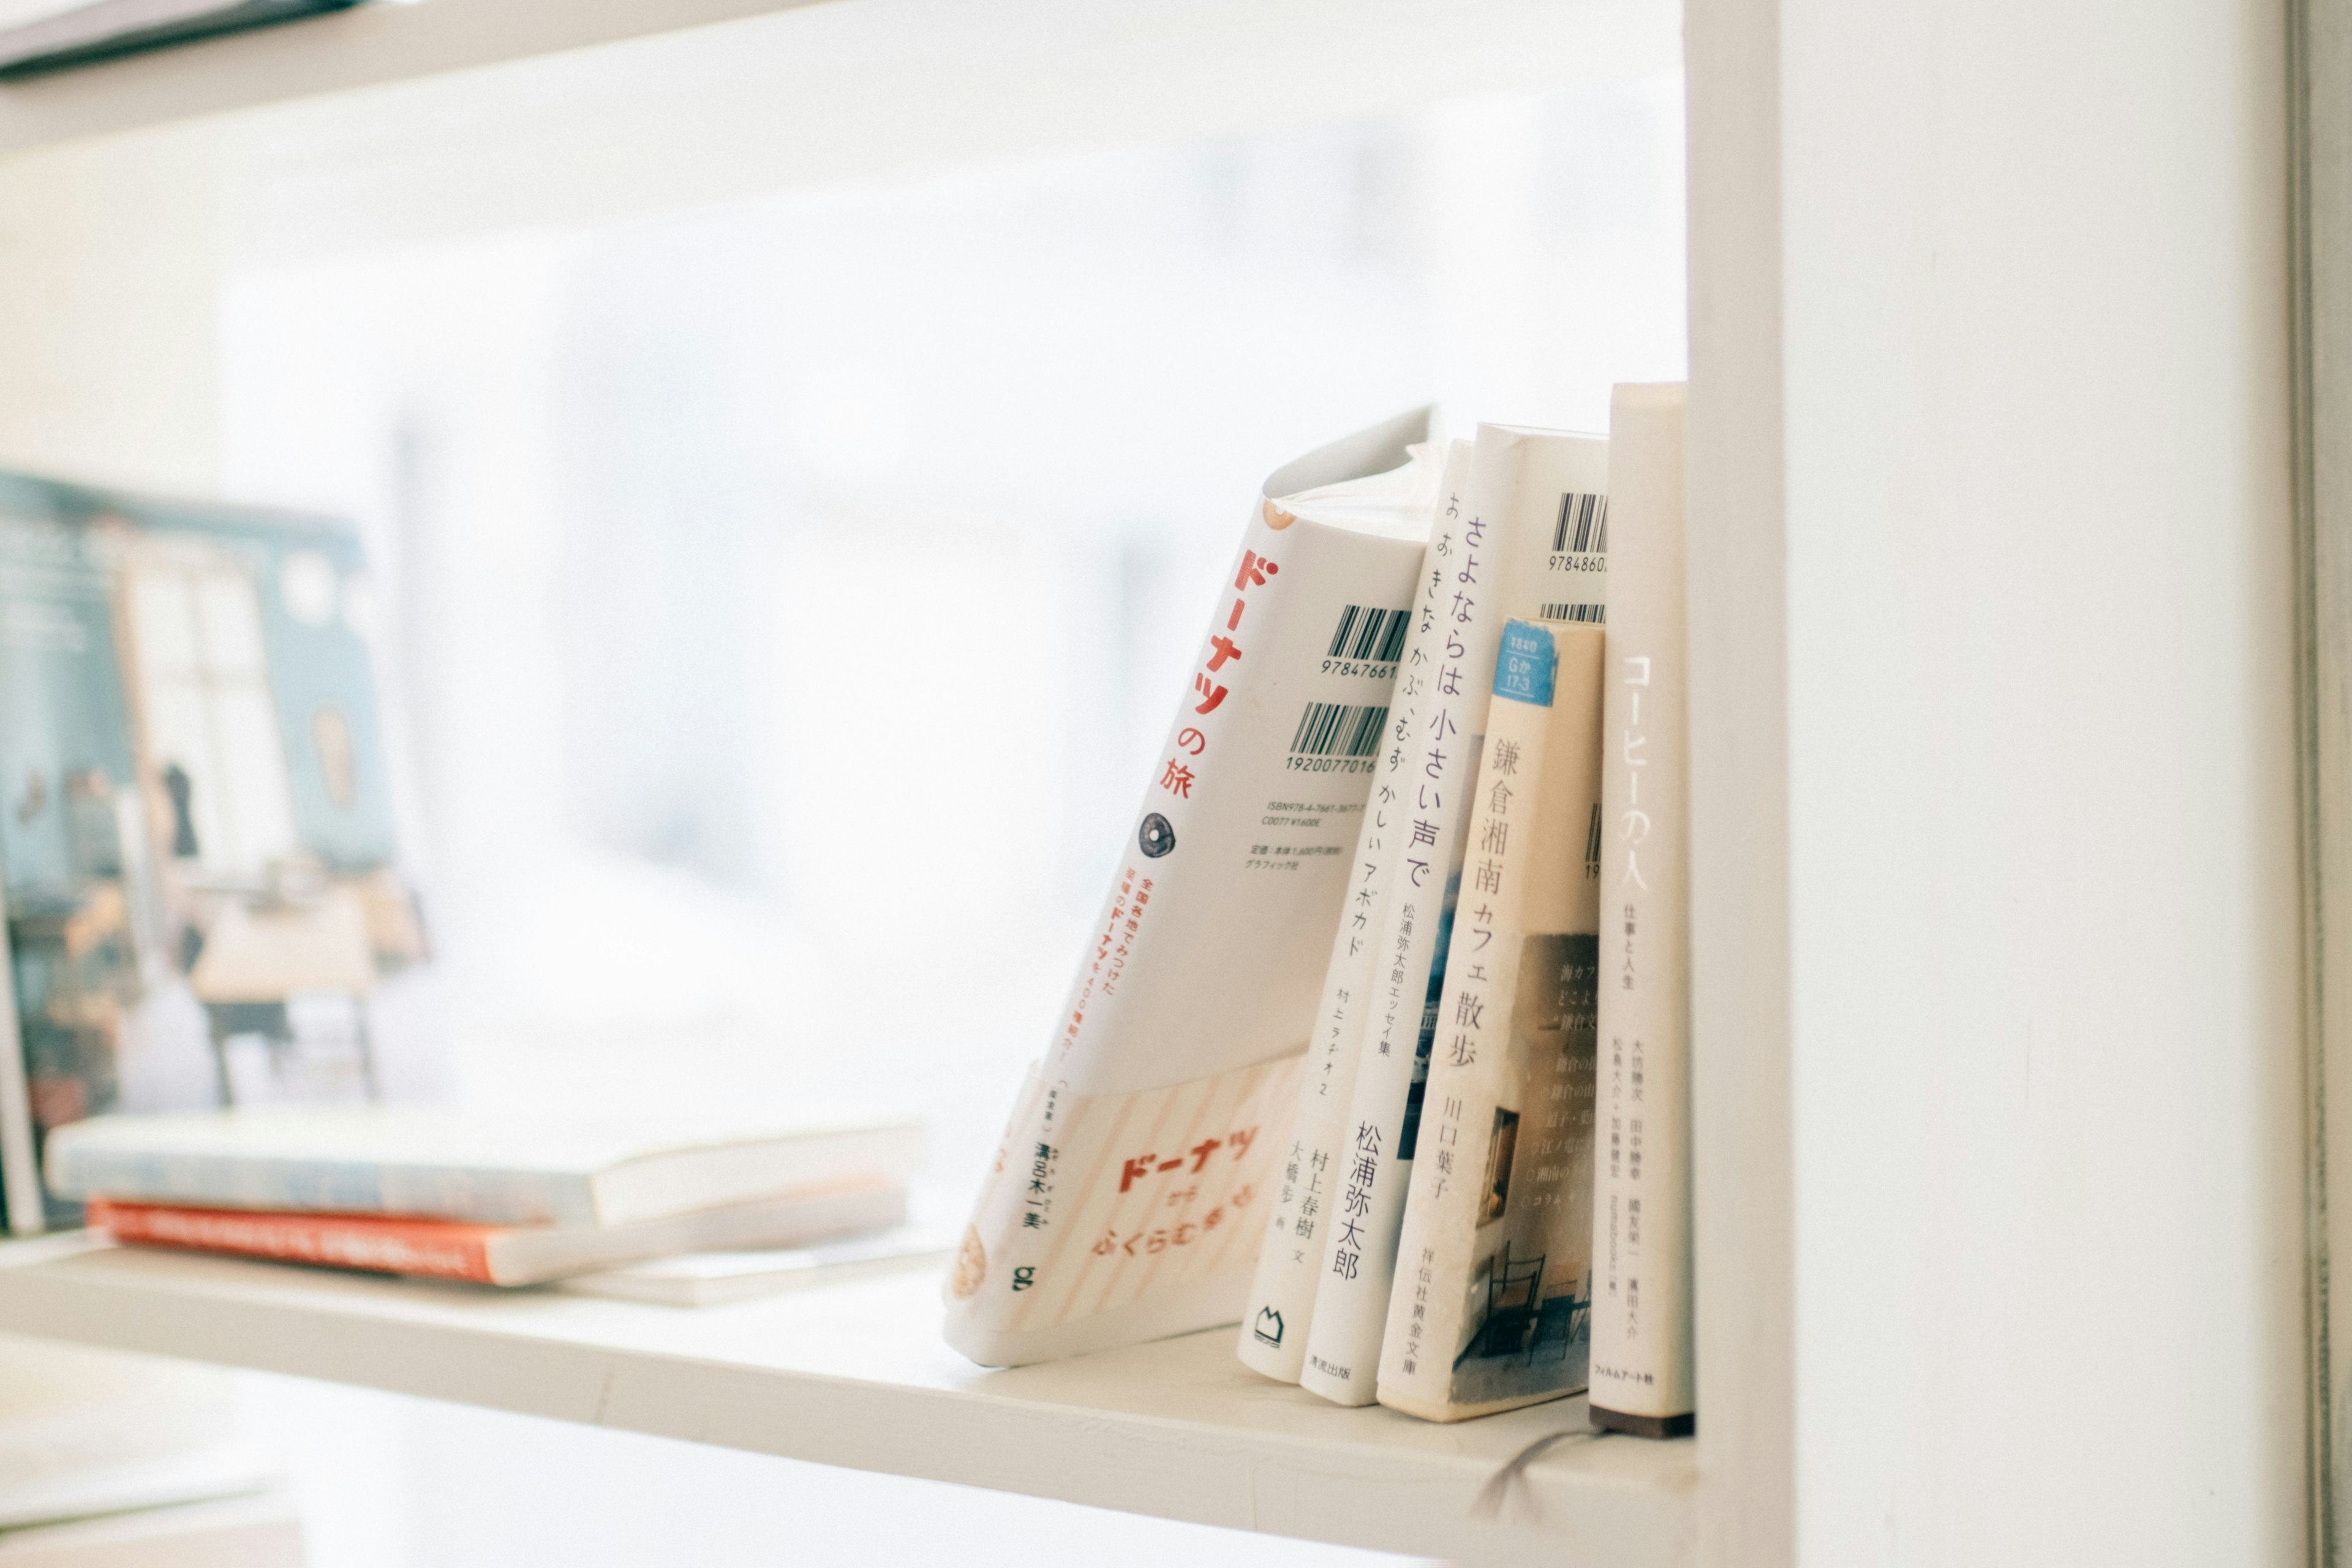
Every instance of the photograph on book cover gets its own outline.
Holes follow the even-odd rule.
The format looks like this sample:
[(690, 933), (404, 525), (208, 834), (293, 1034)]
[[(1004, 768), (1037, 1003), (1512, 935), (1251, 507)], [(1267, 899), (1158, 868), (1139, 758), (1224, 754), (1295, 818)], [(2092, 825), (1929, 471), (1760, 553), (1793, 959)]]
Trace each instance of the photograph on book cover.
[[(373, 590), (357, 534), (338, 521), (294, 514), (173, 504), (0, 475), (0, 868), (22, 1072), (8, 1178), (11, 1228), (33, 1229), (42, 1218), (25, 1190), (32, 1136), (93, 1114), (289, 1101), (362, 1101), (431, 1077), (426, 931), (401, 850), (368, 636)], [(74, 1205), (49, 1201), (49, 1222), (74, 1218)]]

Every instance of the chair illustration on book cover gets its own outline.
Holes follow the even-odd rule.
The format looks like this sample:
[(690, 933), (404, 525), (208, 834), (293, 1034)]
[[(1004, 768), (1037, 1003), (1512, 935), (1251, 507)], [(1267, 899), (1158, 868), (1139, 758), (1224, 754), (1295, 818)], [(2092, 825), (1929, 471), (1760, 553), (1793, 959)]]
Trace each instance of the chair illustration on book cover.
[(1483, 1312), (1465, 1347), (1455, 1358), (1456, 1368), (1470, 1361), (1494, 1361), (1522, 1357), (1530, 1365), (1538, 1361), (1564, 1361), (1589, 1321), (1590, 1298), (1570, 1291), (1546, 1298), (1542, 1292), (1547, 1257), (1543, 1254), (1515, 1259), (1507, 1242), (1496, 1257), (1486, 1277), (1486, 1299)]

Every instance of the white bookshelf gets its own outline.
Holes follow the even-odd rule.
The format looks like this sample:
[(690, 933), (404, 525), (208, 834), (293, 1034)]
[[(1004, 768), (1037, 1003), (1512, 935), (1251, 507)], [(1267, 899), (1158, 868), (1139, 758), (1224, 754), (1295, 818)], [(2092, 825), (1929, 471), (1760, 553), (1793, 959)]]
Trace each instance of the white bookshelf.
[(122, 132), (184, 118), (370, 87), (705, 26), (817, 3), (812, 0), (391, 0), (275, 27), (226, 36), (168, 52), (130, 58), (103, 66), (0, 86), (0, 151)]
[[(805, 49), (791, 23), (834, 36), (899, 0), (852, 0), (767, 16), (758, 0), (425, 0), (0, 93), (0, 449), (22, 463), (179, 488), (205, 483), (216, 246), (264, 256), (700, 200), (775, 182), (887, 179), (951, 156), (1000, 157), (1336, 116), (1572, 74), (1653, 69), (1680, 31), (1689, 109), (1696, 1202), (1702, 1435), (1695, 1446), (1578, 1445), (1530, 1468), (1541, 1525), (1478, 1526), (1466, 1505), (1493, 1467), (1570, 1407), (1440, 1431), (1321, 1410), (1241, 1383), (1211, 1339), (993, 1376), (957, 1367), (937, 1345), (920, 1282), (890, 1282), (703, 1318), (534, 1298), (500, 1300), (169, 1258), (17, 1255), (0, 1275), (0, 1328), (350, 1381), (1105, 1505), (1415, 1551), (1547, 1561), (2306, 1562), (2308, 1399), (2303, 1174), (2304, 853), (2296, 843), (2301, 537), (2293, 370), (2314, 348), (2288, 295), (2296, 204), (2287, 133), (2317, 3), (1885, 6), (1854, 0), (1476, 0), (945, 6), (929, 32)], [(225, 163), (201, 116), (259, 109), (235, 152), (271, 186), (199, 202)], [(338, 123), (273, 142), (274, 106), (324, 101)], [(575, 65), (637, 49), (624, 92)], [(830, 1364), (794, 1335), (840, 1333)], [(366, 28), (415, 47), (352, 50)], [(2345, 357), (2333, 331), (2309, 392)]]
[[(680, 1309), (566, 1295), (367, 1279), (289, 1266), (110, 1247), (77, 1236), (0, 1246), (0, 1331), (277, 1373), (845, 1467), (977, 1486), (1160, 1517), (1476, 1563), (1636, 1568), (1696, 1561), (1696, 1445), (1589, 1435), (1580, 1398), (1454, 1426), (1434, 1426), (1381, 1409), (1344, 1410), (1245, 1371), (1225, 1330), (1023, 1369), (975, 1369), (940, 1342), (938, 1277), (929, 1269), (843, 1282), (722, 1308)], [(1487, 1509), (1480, 1493), (1527, 1445), (1562, 1430), (1578, 1434), (1536, 1456)]]

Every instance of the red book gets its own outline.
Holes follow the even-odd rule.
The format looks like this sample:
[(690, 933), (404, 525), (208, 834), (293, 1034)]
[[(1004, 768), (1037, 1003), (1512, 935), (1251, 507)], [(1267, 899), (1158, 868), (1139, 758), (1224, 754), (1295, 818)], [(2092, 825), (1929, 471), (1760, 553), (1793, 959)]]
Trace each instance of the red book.
[(383, 1273), (445, 1278), (503, 1286), (527, 1285), (646, 1258), (694, 1252), (792, 1247), (904, 1223), (905, 1189), (891, 1184), (803, 1190), (770, 1199), (617, 1226), (501, 1226), (378, 1215), (194, 1208), (93, 1198), (88, 1205), (88, 1223), (127, 1243), (270, 1258)]

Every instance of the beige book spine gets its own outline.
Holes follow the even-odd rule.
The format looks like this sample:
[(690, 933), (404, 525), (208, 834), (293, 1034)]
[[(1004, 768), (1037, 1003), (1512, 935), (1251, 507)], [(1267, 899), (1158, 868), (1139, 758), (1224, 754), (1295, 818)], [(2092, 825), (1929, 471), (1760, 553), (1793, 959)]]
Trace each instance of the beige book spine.
[(1688, 922), (1683, 386), (1621, 385), (1612, 402), (1612, 510), (1620, 524), (1605, 696), (1601, 1022), (1594, 1225), (1598, 1250), (1591, 1389), (1593, 1423), (1608, 1429), (1665, 1436), (1692, 1429), (1695, 1412), (1689, 1125)]
[(1432, 1420), (1453, 1420), (1558, 1397), (1583, 1387), (1591, 1288), (1590, 1159), (1597, 942), (1600, 735), (1603, 636), (1600, 627), (1514, 621), (1505, 627), (1431, 1064), (1419, 1155), (1413, 1165), (1379, 1364), (1379, 1402)]

